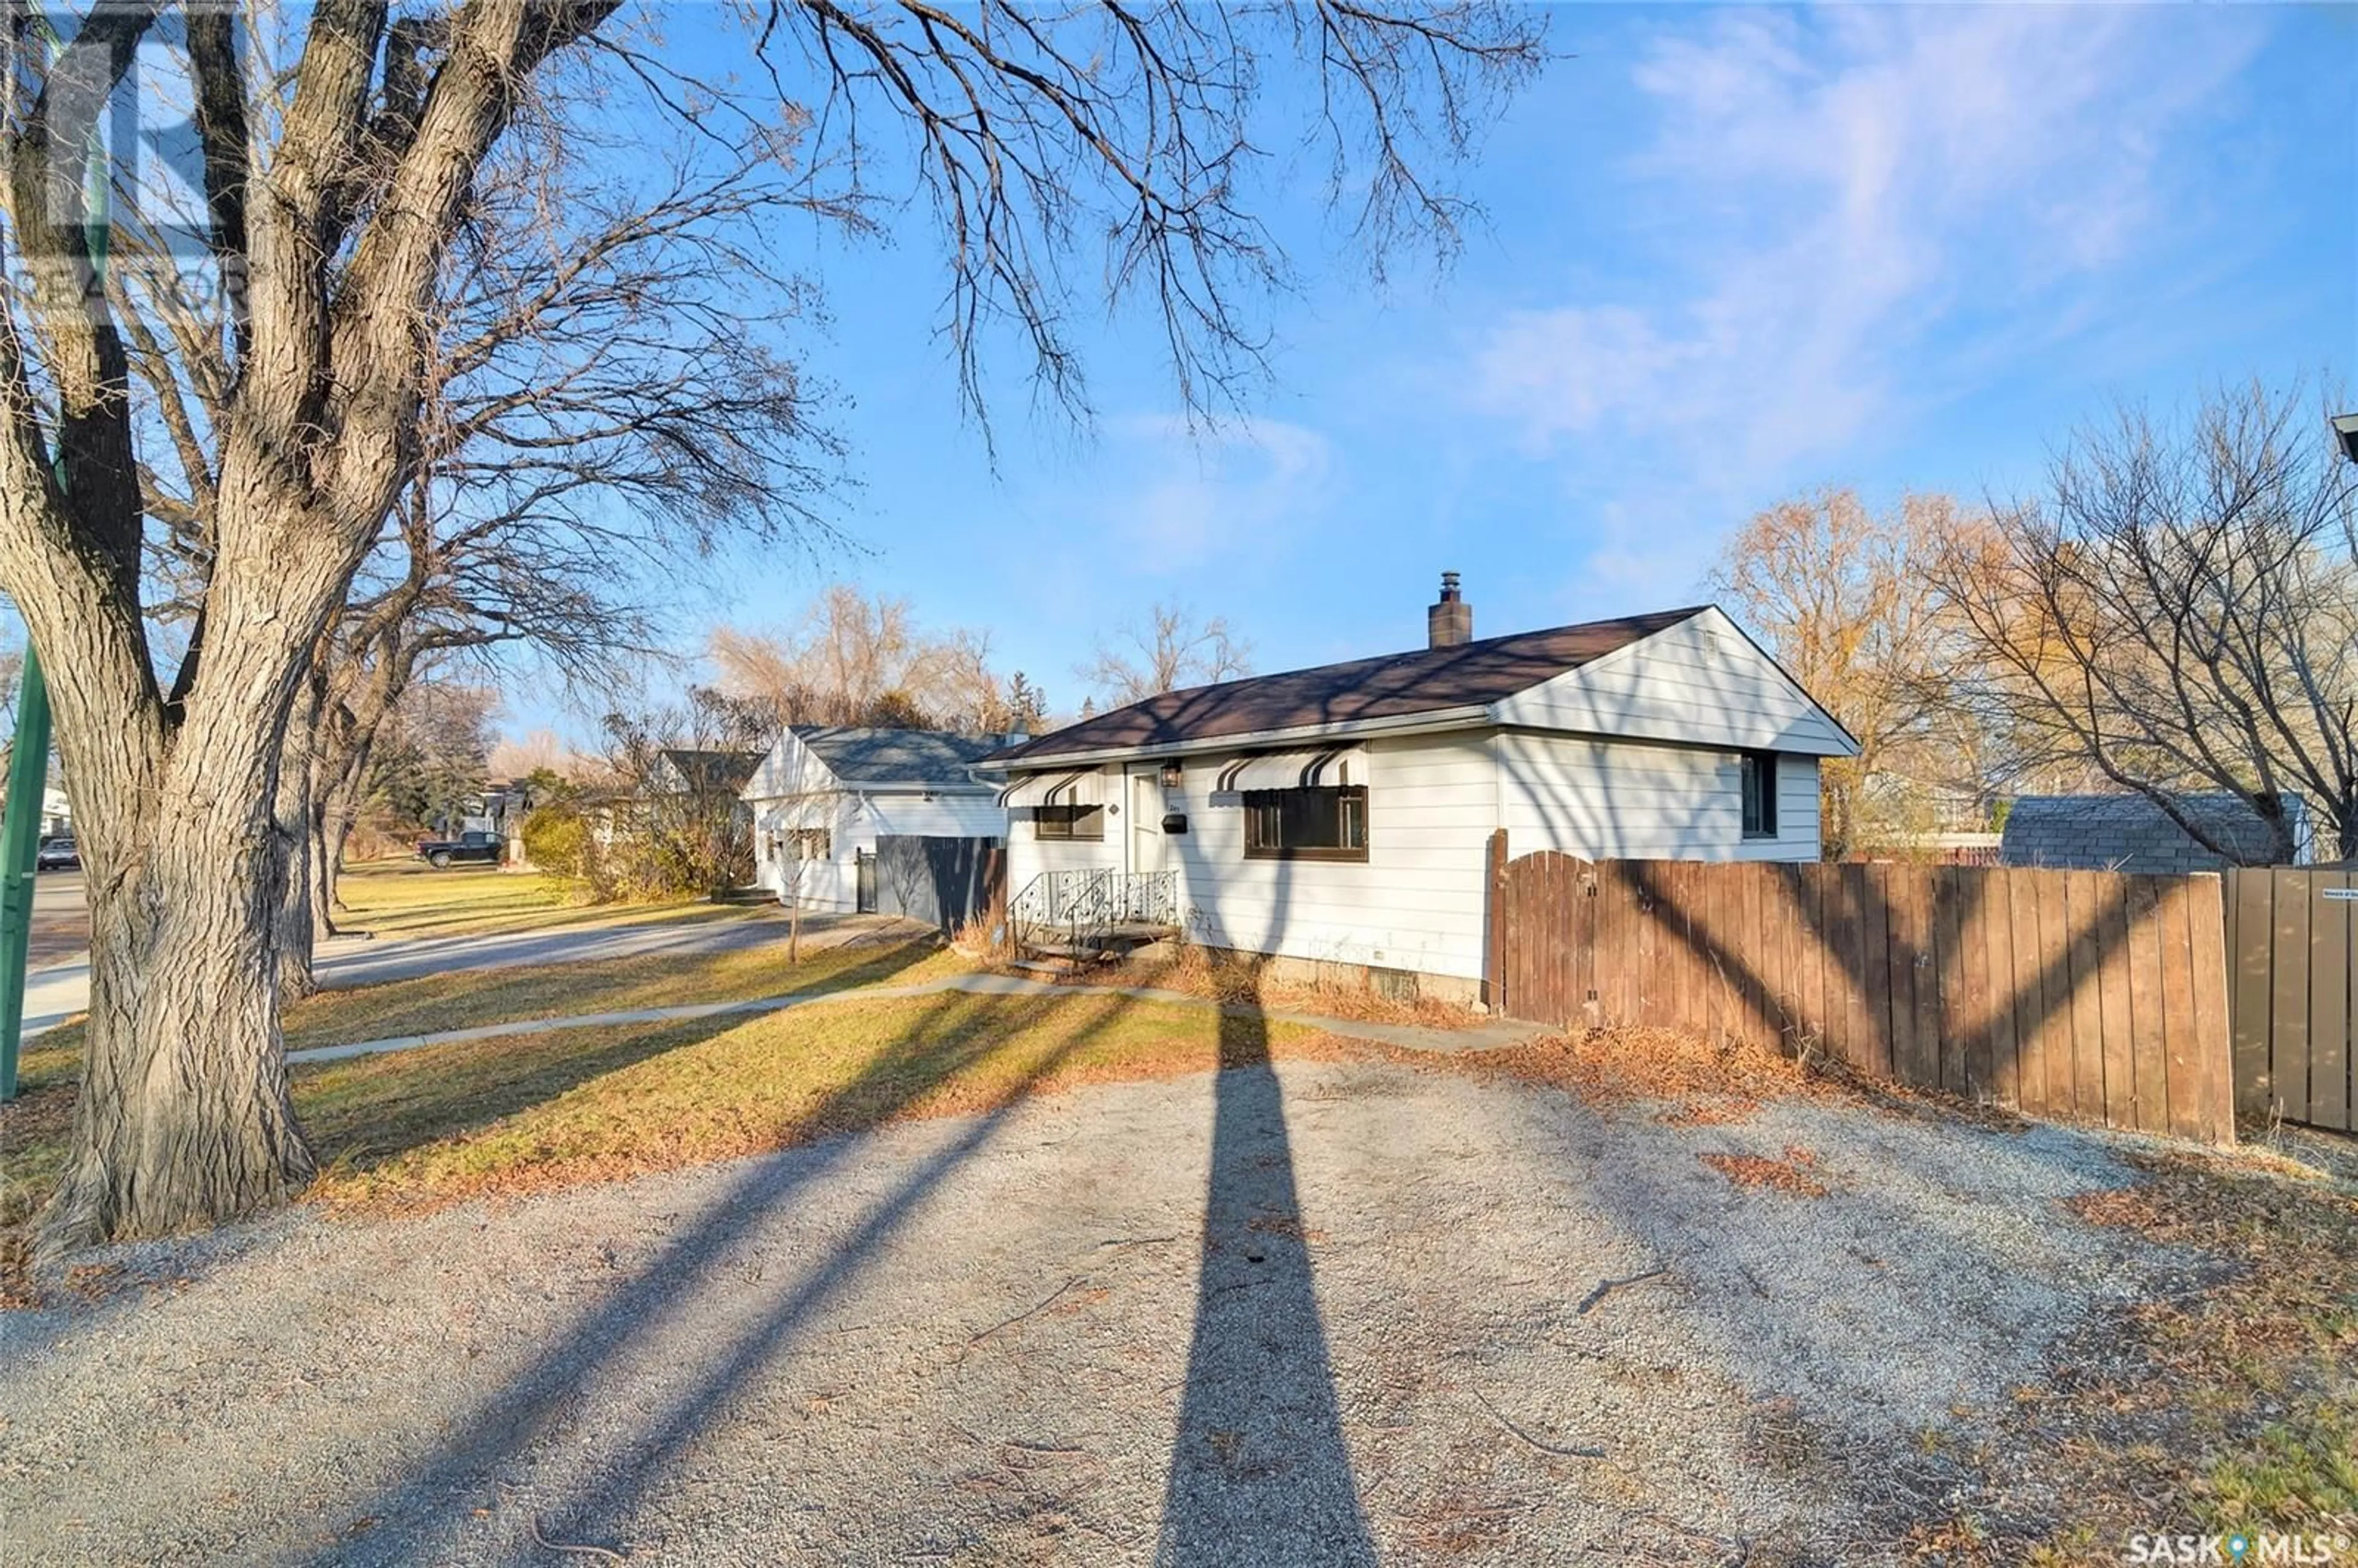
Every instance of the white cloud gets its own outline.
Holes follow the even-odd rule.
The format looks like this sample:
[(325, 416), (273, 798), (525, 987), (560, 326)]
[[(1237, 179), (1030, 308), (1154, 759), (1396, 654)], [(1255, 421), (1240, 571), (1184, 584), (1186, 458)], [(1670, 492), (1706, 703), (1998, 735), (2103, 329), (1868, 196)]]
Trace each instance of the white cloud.
[(1477, 351), (1476, 398), (1543, 449), (1638, 436), (1697, 446), (1723, 478), (1779, 484), (1796, 465), (1827, 460), (1880, 423), (1902, 419), (1950, 391), (1968, 362), (1988, 374), (1988, 354), (1940, 338), (1945, 329), (2015, 330), (2021, 317), (2067, 317), (2112, 269), (2135, 264), (2141, 232), (2172, 193), (2164, 177), (2164, 143), (2249, 59), (2261, 30), (2248, 19), (2089, 6), (1855, 7), (1804, 16), (1751, 10), (1716, 16), (1703, 28), (1655, 39), (1632, 73), (1660, 121), (1628, 174), (1651, 203), (1674, 203), (1658, 282), (1617, 297), (1520, 311), (1496, 325)]

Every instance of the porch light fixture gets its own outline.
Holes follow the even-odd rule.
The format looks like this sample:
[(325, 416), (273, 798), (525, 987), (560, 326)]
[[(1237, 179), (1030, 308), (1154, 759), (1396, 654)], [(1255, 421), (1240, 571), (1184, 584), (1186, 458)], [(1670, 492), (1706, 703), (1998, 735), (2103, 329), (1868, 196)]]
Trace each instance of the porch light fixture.
[(1162, 763), (1160, 771), (1160, 782), (1163, 788), (1175, 789), (1181, 786), (1183, 776), (1183, 764), (1175, 760)]

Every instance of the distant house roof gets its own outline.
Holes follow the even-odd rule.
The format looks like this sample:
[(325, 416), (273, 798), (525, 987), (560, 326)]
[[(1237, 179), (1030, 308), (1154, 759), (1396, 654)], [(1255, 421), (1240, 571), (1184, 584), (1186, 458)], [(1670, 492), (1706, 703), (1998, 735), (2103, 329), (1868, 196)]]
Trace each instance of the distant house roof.
[[(2178, 806), (2214, 838), (2237, 851), (2230, 860), (2191, 837), (2144, 795), (2028, 795), (2015, 801), (2006, 817), (2000, 847), (2001, 862), (2009, 866), (2118, 871), (2140, 874), (2166, 874), (2220, 869), (2231, 863), (2265, 864), (2272, 858), (2272, 835), (2258, 815), (2241, 797), (2223, 793), (2179, 797)], [(2306, 850), (2308, 816), (2305, 801), (2294, 795), (2287, 800), (2298, 839)]]
[(932, 786), (976, 785), (970, 768), (1003, 743), (999, 737), (967, 735), (946, 731), (851, 727), (797, 725), (789, 730), (840, 781), (848, 784), (911, 784)]
[(677, 773), (684, 787), (692, 790), (710, 790), (736, 794), (752, 776), (762, 760), (762, 752), (676, 748), (665, 748), (661, 754)]
[(1249, 678), (1166, 693), (1087, 719), (993, 754), (994, 763), (1014, 763), (1067, 755), (1121, 751), (1478, 707), (1501, 700), (1692, 618), (1708, 607), (1700, 606), (1524, 633)]

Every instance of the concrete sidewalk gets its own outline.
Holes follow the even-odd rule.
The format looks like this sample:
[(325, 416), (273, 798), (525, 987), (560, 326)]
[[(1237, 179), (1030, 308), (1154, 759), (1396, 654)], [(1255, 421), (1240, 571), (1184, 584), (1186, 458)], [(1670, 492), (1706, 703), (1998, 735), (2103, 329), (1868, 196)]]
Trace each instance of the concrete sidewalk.
[(396, 1036), (288, 1053), (290, 1065), (331, 1062), (358, 1056), (514, 1035), (542, 1034), (563, 1030), (671, 1022), (736, 1014), (757, 1015), (833, 1002), (903, 1000), (953, 992), (991, 996), (1112, 995), (1174, 1005), (1217, 1008), (1226, 1016), (1262, 1018), (1413, 1050), (1448, 1053), (1490, 1049), (1518, 1043), (1541, 1033), (1541, 1025), (1502, 1020), (1458, 1030), (1345, 1019), (1292, 1009), (1265, 1009), (1244, 1003), (1217, 1003), (1191, 993), (1146, 986), (1098, 986), (1051, 982), (1000, 974), (972, 974), (913, 984), (859, 987), (827, 991), (788, 993), (770, 998), (528, 1020), (422, 1034)]

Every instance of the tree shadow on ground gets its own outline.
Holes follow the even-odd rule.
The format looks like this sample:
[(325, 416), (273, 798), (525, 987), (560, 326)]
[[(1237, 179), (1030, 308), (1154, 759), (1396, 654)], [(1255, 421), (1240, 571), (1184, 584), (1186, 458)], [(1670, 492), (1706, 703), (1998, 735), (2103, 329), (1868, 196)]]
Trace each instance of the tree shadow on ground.
[(1232, 1562), (1247, 1551), (1256, 1561), (1311, 1563), (1372, 1563), (1376, 1558), (1358, 1501), (1300, 1205), (1282, 1088), (1271, 1063), (1267, 1019), (1257, 1011), (1235, 1011), (1222, 1016), (1211, 1157), (1195, 1319), (1157, 1552), (1160, 1563), (1190, 1564)]
[[(751, 1161), (637, 1272), (578, 1322), (556, 1334), (523, 1372), (484, 1397), (428, 1451), (358, 1510), (380, 1521), (365, 1549), (343, 1542), (307, 1558), (314, 1563), (410, 1562), (443, 1553), (503, 1473), (542, 1451), (596, 1383), (658, 1326), (686, 1321), (709, 1292), (733, 1278), (730, 1259), (776, 1215), (841, 1166), (860, 1145), (849, 1138), (814, 1142), (787, 1157)], [(774, 1298), (713, 1334), (654, 1407), (634, 1410), (609, 1452), (554, 1478), (532, 1521), (564, 1540), (618, 1534), (645, 1494), (751, 1380), (784, 1355), (797, 1333), (850, 1287), (932, 1193), (995, 1137), (1018, 1108), (1126, 1010), (1116, 1008), (1023, 1066), (946, 1144), (917, 1163), (875, 1199), (858, 1226), (780, 1284)], [(815, 1135), (877, 1125), (957, 1073), (1004, 1054), (1010, 1040), (953, 1026), (956, 1013), (977, 1000), (950, 993), (933, 1001), (856, 1076), (807, 1113), (802, 1124)]]
[[(716, 1000), (755, 1001), (820, 994), (886, 981), (941, 949), (933, 933), (858, 933), (845, 939), (811, 946), (790, 967), (783, 947), (747, 946), (724, 952), (658, 953), (572, 961), (552, 961), (375, 980), (331, 988), (288, 1008), (284, 1028), (289, 1052), (551, 1016), (627, 1011)], [(763, 971), (763, 986), (777, 988), (769, 998), (744, 994), (742, 972), (684, 980), (699, 962), (752, 959), (777, 967)]]

